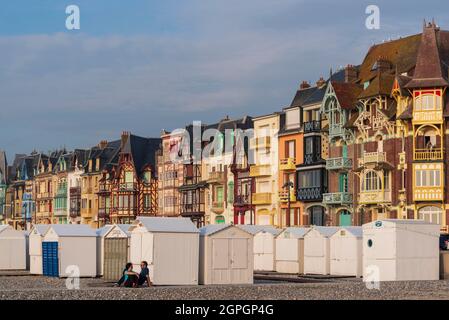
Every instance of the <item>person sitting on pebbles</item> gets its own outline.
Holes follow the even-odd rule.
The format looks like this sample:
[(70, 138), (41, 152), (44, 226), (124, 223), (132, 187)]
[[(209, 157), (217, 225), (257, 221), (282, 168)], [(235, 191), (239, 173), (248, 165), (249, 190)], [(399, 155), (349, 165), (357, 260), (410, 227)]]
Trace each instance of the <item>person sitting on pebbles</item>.
[(152, 285), (149, 275), (148, 263), (145, 261), (141, 261), (141, 273), (134, 272), (133, 269), (132, 263), (127, 263), (123, 272), (122, 276), (118, 282), (117, 282), (116, 286), (120, 286), (123, 284), (124, 287), (134, 288), (138, 286), (143, 286), (146, 282), (148, 286)]

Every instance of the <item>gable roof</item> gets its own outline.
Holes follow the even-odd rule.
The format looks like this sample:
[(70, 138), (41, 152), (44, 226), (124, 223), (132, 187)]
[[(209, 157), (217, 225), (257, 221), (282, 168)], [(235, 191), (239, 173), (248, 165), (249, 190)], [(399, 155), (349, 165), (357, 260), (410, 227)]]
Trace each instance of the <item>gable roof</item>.
[(331, 227), (317, 226), (313, 226), (312, 230), (313, 229), (316, 230), (322, 235), (325, 237), (329, 237), (333, 235), (335, 233), (341, 228), (339, 227)]
[(360, 226), (346, 226), (348, 227), (343, 227), (339, 230), (345, 230), (352, 234), (353, 235), (358, 238), (361, 238), (363, 235), (363, 228)]
[(184, 218), (178, 217), (174, 218), (164, 217), (139, 217), (135, 220), (137, 224), (140, 223), (150, 232), (164, 232), (187, 233), (197, 233), (199, 232), (197, 228), (189, 218)]
[(311, 229), (312, 228), (300, 227), (289, 227), (284, 230), (277, 236), (281, 236), (283, 233), (287, 232), (293, 235), (294, 237), (299, 238), (303, 238)]
[(274, 226), (266, 225), (238, 225), (236, 226), (251, 234), (255, 235), (258, 233), (263, 232), (270, 233), (275, 236), (277, 236), (283, 230), (275, 228)]
[(226, 229), (232, 226), (231, 224), (209, 224), (211, 225), (207, 225), (199, 229), (200, 235), (202, 236), (206, 236), (214, 234), (218, 232)]
[(138, 176), (141, 176), (145, 167), (150, 165), (155, 173), (156, 163), (156, 153), (159, 149), (162, 142), (162, 138), (146, 138), (130, 134), (128, 135), (122, 135), (120, 154), (130, 154), (134, 163), (135, 169)]
[(96, 230), (87, 225), (79, 224), (52, 224), (54, 225), (49, 225), (49, 227), (45, 233), (46, 234), (52, 229), (58, 236), (79, 237), (96, 237), (97, 235)]
[(34, 224), (31, 229), (31, 231), (34, 229), (38, 230), (37, 231), (40, 235), (44, 235), (47, 231), (50, 226), (51, 225), (39, 224)]
[(342, 109), (355, 109), (357, 101), (357, 98), (363, 90), (360, 84), (353, 83), (335, 82), (331, 82), (332, 87), (334, 90), (335, 94)]

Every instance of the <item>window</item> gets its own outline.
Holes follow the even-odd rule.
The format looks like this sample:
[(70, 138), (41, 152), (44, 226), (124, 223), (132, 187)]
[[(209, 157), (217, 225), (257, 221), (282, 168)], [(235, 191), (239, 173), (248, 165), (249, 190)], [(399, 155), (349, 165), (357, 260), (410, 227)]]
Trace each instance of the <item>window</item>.
[(362, 191), (371, 191), (380, 190), (381, 186), (381, 182), (379, 177), (377, 173), (373, 171), (366, 172), (362, 186)]
[(416, 180), (415, 182), (417, 187), (437, 187), (441, 186), (441, 171), (439, 170), (416, 170), (415, 175)]
[(293, 140), (286, 142), (286, 151), (285, 149), (286, 157), (289, 158), (295, 158), (295, 141)]
[(442, 211), (441, 208), (436, 207), (432, 206), (427, 206), (420, 209), (419, 210), (419, 219), (424, 220), (431, 223), (440, 224)]
[(415, 110), (418, 111), (441, 110), (442, 106), (442, 104), (441, 97), (437, 95), (431, 94), (423, 94), (425, 95), (418, 96), (415, 100)]
[(300, 116), (298, 108), (293, 110), (290, 110), (286, 111), (286, 129), (297, 128), (300, 126)]
[(149, 183), (151, 180), (151, 171), (146, 171), (144, 174), (144, 182)]

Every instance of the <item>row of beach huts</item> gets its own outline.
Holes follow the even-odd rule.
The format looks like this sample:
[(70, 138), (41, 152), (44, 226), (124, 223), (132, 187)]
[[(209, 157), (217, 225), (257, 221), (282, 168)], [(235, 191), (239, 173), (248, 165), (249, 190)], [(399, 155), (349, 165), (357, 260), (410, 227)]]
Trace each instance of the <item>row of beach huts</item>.
[(132, 262), (135, 271), (140, 272), (140, 261), (148, 261), (152, 282), (156, 285), (237, 284), (253, 284), (253, 271), (275, 272), (286, 274), (302, 274), (364, 277), (366, 281), (439, 280), (439, 226), (418, 220), (384, 220), (372, 222), (360, 227), (291, 227), (280, 230), (270, 226), (246, 225), (209, 225), (199, 229), (187, 218), (142, 217), (129, 225), (108, 225), (99, 229), (93, 229), (86, 225), (34, 225), (29, 232), (18, 231), (8, 226), (0, 226), (0, 270), (28, 270), (31, 274), (55, 277), (102, 277), (107, 280), (119, 280), (126, 262)]

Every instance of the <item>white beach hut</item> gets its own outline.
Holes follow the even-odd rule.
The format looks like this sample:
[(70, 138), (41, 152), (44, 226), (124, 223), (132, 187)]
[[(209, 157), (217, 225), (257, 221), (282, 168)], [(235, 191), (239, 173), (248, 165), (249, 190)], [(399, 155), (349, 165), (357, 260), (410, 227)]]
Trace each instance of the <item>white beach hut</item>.
[(21, 231), (16, 230), (8, 225), (0, 225), (0, 270), (26, 270), (26, 235)]
[(129, 259), (130, 234), (129, 230), (131, 226), (130, 224), (116, 224), (114, 225), (107, 225), (97, 230), (97, 274), (107, 280), (118, 280), (121, 276), (125, 266)]
[(242, 229), (229, 224), (220, 224), (216, 225), (209, 225), (200, 229), (200, 261), (199, 284), (253, 284), (253, 265), (254, 261), (253, 250), (253, 235), (247, 232)]
[(362, 247), (362, 238), (363, 232), (362, 227), (356, 226), (350, 226), (346, 227), (343, 227), (338, 231), (333, 234), (330, 238), (330, 274), (333, 275), (361, 277), (363, 272)]
[(42, 244), (42, 240), (45, 233), (48, 229), (50, 225), (37, 224), (32, 226), (29, 235), (29, 251), (30, 269), (30, 273), (37, 275), (42, 275), (43, 273)]
[(141, 261), (147, 261), (149, 266), (151, 281), (156, 285), (194, 285), (198, 284), (199, 243), (199, 231), (189, 218), (140, 217), (139, 216), (129, 230), (131, 234), (130, 253), (130, 259), (133, 265), (135, 271), (140, 272), (140, 265)]
[(330, 275), (330, 237), (338, 231), (340, 227), (331, 227), (315, 226), (304, 236), (304, 274), (309, 274)]
[(288, 227), (281, 232), (275, 239), (275, 271), (280, 273), (295, 274), (304, 274), (304, 237), (310, 230), (310, 228), (298, 227)]
[(253, 240), (254, 260), (254, 271), (275, 271), (275, 238), (282, 230), (276, 228), (272, 226), (250, 225), (237, 225), (241, 228), (254, 236)]
[(56, 224), (50, 226), (43, 236), (42, 243), (43, 267), (43, 274), (47, 276), (60, 277), (76, 276), (85, 277), (96, 277), (97, 273), (97, 238), (96, 231), (87, 225), (69, 224)]
[(439, 280), (439, 248), (440, 226), (436, 224), (432, 224), (421, 220), (405, 220), (388, 219), (384, 220), (376, 221), (363, 225), (363, 272), (364, 281), (392, 281), (435, 280)]

